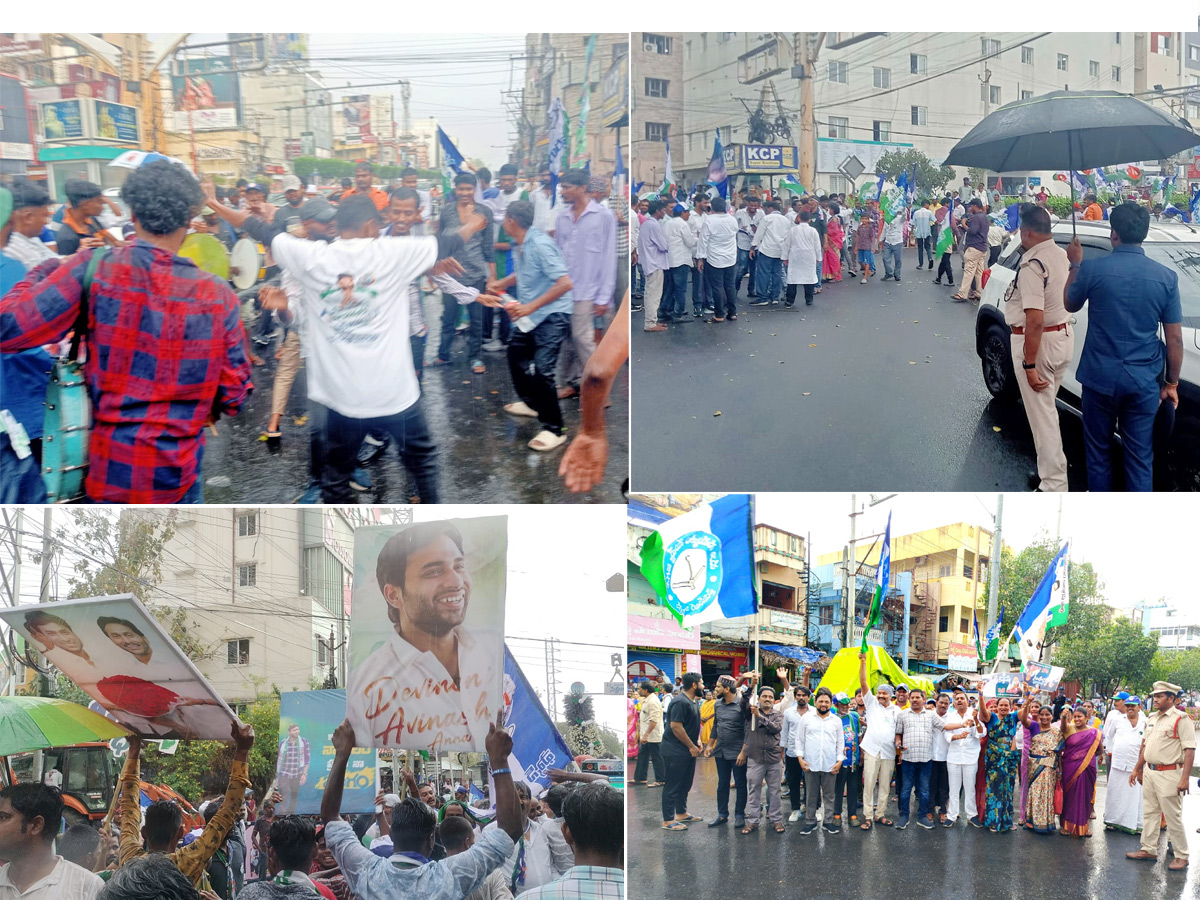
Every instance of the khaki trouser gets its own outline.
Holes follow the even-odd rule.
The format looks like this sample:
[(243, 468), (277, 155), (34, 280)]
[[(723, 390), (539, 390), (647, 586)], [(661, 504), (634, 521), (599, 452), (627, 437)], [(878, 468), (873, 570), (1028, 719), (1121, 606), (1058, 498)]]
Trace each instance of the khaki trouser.
[(663, 291), (664, 271), (660, 270), (646, 274), (643, 294), (644, 314), (644, 330), (649, 330), (658, 324), (658, 313)]
[(288, 333), (281, 350), (274, 381), (271, 412), (281, 416), (285, 413), (290, 392), (302, 363), (299, 332), (293, 327)]
[(560, 351), (557, 368), (557, 382), (559, 386), (578, 385), (585, 365), (595, 349), (595, 330), (592, 300), (575, 300), (572, 314), (570, 339), (563, 342)]
[(864, 750), (864, 780), (863, 807), (864, 821), (871, 820), (884, 814), (887, 807), (891, 780), (895, 766), (895, 755), (890, 753), (882, 759)]
[(1182, 818), (1182, 798), (1177, 789), (1182, 773), (1178, 768), (1166, 771), (1154, 771), (1147, 766), (1143, 772), (1143, 828), (1141, 838), (1141, 850), (1157, 854), (1160, 828), (1160, 816), (1165, 817), (1168, 840), (1171, 844), (1176, 859), (1188, 860), (1188, 844)]
[(1034, 440), (1041, 491), (1046, 492), (1064, 492), (1068, 491), (1067, 462), (1063, 448), (1060, 424), (1055, 400), (1064, 375), (1073, 355), (1073, 334), (1066, 330), (1043, 332), (1034, 371), (1051, 384), (1040, 392), (1033, 389), (1023, 368), (1025, 335), (1011, 335), (1011, 349), (1014, 371)]
[(986, 264), (988, 253), (972, 248), (967, 248), (964, 253), (964, 269), (959, 291), (959, 296), (977, 296), (982, 289), (976, 290), (976, 281), (980, 279)]

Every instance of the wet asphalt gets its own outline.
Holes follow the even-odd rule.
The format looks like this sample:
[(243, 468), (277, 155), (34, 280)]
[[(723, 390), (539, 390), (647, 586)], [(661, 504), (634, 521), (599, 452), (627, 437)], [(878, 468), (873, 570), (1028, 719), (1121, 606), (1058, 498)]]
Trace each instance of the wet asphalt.
[[(589, 493), (571, 494), (563, 485), (557, 470), (566, 445), (548, 453), (537, 453), (525, 445), (539, 431), (535, 421), (514, 419), (503, 411), (503, 404), (516, 400), (504, 353), (484, 353), (485, 375), (471, 373), (464, 334), (457, 336), (452, 347), (452, 366), (424, 369), (422, 405), (439, 452), (441, 501), (473, 503), (623, 503), (621, 485), (628, 472), (628, 367), (623, 368), (614, 385), (607, 416), (610, 453), (604, 481)], [(302, 367), (290, 394), (281, 441), (262, 442), (258, 439), (269, 418), (279, 336), (269, 350), (256, 349), (267, 365), (253, 370), (254, 393), (236, 417), (221, 420), (216, 438), (209, 431), (203, 463), (205, 503), (292, 503), (307, 486), (309, 457), (306, 412), (306, 369)], [(406, 503), (416, 492), (392, 445), (384, 455), (366, 467), (373, 489), (357, 495), (360, 503)], [(426, 359), (433, 359), (440, 331), (440, 297), (426, 297), (426, 317), (430, 327)], [(570, 437), (579, 431), (579, 400), (560, 401)]]
[[(916, 269), (916, 251), (906, 250), (899, 283), (882, 281), (882, 272), (862, 286), (856, 278), (825, 286), (812, 307), (804, 307), (802, 291), (794, 309), (749, 307), (743, 279), (737, 321), (711, 325), (693, 317), (663, 333), (643, 333), (641, 313), (633, 313), (632, 370), (633, 489), (657, 491), (1027, 490), (1028, 474), (1037, 467), (1032, 438), (1023, 410), (994, 401), (984, 386), (973, 333), (977, 304), (951, 302), (952, 288), (932, 284), (933, 271)], [(1076, 417), (1061, 413), (1071, 490), (1086, 490), (1082, 430)], [(961, 276), (961, 255), (953, 257), (956, 286)]]
[[(956, 828), (925, 830), (912, 825), (903, 831), (879, 826), (869, 832), (845, 829), (836, 836), (819, 829), (811, 835), (801, 835), (794, 824), (781, 836), (765, 828), (745, 837), (730, 824), (711, 828), (695, 822), (687, 832), (668, 833), (661, 830), (660, 789), (630, 785), (627, 791), (627, 897), (631, 900), (660, 900), (664, 898), (719, 898), (723, 900), (801, 898), (808, 900), (1073, 900), (1169, 900), (1200, 897), (1200, 869), (1194, 864), (1182, 873), (1166, 871), (1165, 831), (1160, 837), (1160, 859), (1156, 863), (1128, 861), (1123, 854), (1138, 849), (1138, 837), (1117, 832), (1105, 832), (1102, 825), (1106, 776), (1100, 776), (1092, 838), (1081, 839), (1019, 831), (999, 835), (966, 826), (961, 818)], [(715, 815), (715, 761), (699, 760), (688, 812), (710, 819)], [(1183, 804), (1192, 857), (1200, 853), (1200, 798), (1194, 788)], [(783, 804), (785, 820), (790, 811), (785, 789)], [(889, 818), (896, 819), (896, 804), (890, 804)]]

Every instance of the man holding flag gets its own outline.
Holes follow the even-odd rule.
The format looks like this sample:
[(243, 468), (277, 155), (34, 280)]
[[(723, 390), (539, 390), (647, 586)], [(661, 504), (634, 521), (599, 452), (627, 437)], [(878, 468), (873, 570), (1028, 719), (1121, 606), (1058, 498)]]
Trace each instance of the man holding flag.
[(945, 274), (947, 286), (954, 286), (951, 256), (954, 249), (955, 239), (953, 216), (954, 202), (952, 198), (942, 199), (941, 206), (943, 211), (943, 217), (937, 230), (935, 253), (939, 261), (938, 271), (933, 283), (940, 285)]

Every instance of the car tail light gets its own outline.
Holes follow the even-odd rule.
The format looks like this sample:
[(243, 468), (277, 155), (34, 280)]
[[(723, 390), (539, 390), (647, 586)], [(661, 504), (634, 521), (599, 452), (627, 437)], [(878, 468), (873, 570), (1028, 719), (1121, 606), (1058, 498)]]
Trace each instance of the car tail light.
[(990, 278), (990, 267), (985, 268), (981, 276), (980, 287), (981, 291), (985, 288), (989, 278)]

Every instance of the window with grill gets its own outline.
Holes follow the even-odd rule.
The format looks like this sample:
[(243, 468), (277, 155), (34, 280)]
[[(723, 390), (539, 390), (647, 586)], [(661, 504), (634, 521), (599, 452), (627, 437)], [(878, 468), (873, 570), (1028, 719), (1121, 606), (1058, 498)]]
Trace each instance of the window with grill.
[(243, 564), (238, 566), (238, 583), (240, 587), (256, 586), (256, 564)]
[(257, 514), (238, 515), (238, 535), (241, 537), (257, 535)]
[(950, 577), (952, 570), (952, 566), (948, 564), (939, 567), (938, 577)]
[(923, 126), (927, 124), (927, 108), (922, 106), (911, 106), (911, 124), (916, 125)]
[(664, 142), (668, 140), (669, 127), (669, 123), (645, 122), (645, 130), (646, 140), (653, 142)]
[(1020, 93), (1020, 99), (1024, 100), (1033, 98), (1033, 92), (1029, 90), (1022, 90)]
[(848, 136), (848, 118), (842, 117), (830, 116), (828, 122), (828, 137), (835, 138), (846, 139)]
[(823, 606), (819, 608), (819, 624), (824, 625), (833, 625), (833, 606)]
[(331, 654), (328, 642), (323, 638), (317, 637), (317, 665), (323, 667), (328, 665)]
[(989, 85), (981, 85), (981, 98), (989, 102), (994, 105), (1000, 104), (1001, 90), (999, 86)]
[(1194, 62), (1200, 62), (1200, 45), (1194, 44), (1189, 44), (1187, 50), (1188, 60)]
[(669, 36), (647, 33), (643, 33), (642, 37), (644, 51), (656, 53), (660, 55), (671, 55), (672, 46), (672, 40)]
[(969, 632), (969, 620), (966, 618), (962, 618), (960, 621), (960, 632), (965, 634)]
[(843, 175), (831, 175), (829, 178), (830, 191), (833, 193), (847, 193), (849, 190), (849, 182)]
[(646, 77), (644, 85), (645, 96), (655, 98), (666, 99), (668, 94), (668, 80)]
[(848, 63), (841, 61), (829, 61), (829, 81), (844, 84), (848, 84)]
[(227, 665), (234, 666), (243, 666), (249, 664), (250, 646), (250, 639), (227, 640)]
[(889, 68), (873, 67), (873, 84), (874, 88), (887, 89), (891, 87), (891, 74)]

